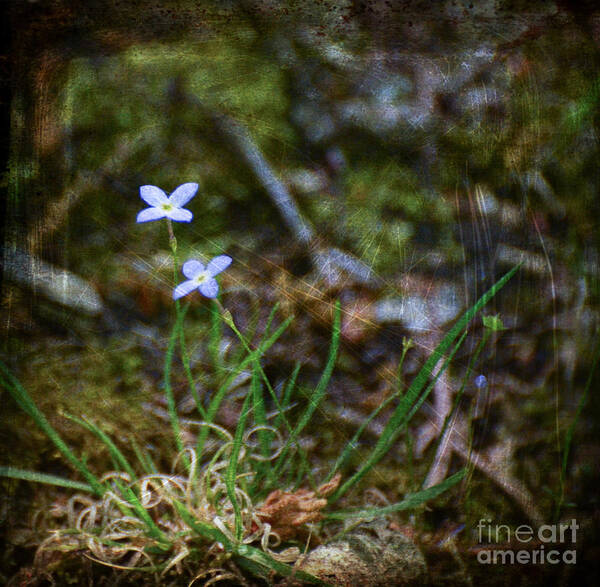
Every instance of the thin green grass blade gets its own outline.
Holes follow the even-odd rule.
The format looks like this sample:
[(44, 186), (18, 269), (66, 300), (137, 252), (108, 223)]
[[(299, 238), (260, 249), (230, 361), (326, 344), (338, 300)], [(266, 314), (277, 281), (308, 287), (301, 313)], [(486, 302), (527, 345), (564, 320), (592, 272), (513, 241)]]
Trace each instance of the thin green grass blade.
[[(191, 394), (200, 413), (204, 416), (203, 410), (190, 367), (190, 363), (185, 340), (185, 336), (183, 326), (183, 321), (191, 303), (187, 302), (182, 308), (181, 300), (177, 299), (174, 303), (176, 314), (176, 320), (169, 341), (164, 370), (165, 390), (169, 410), (169, 414), (178, 450), (181, 451), (180, 444), (179, 424), (175, 409), (171, 404), (169, 396), (173, 396), (170, 384), (170, 371), (177, 339), (180, 347), (182, 361), (188, 382)], [(179, 263), (177, 251), (177, 241), (174, 235), (171, 220), (167, 218), (167, 223), (169, 235), (169, 241), (173, 259), (173, 284), (176, 285), (178, 280), (178, 271)], [(185, 463), (187, 457), (183, 457)]]
[(275, 426), (279, 428), (282, 423), (283, 413), (288, 409), (291, 404), (291, 400), (295, 387), (298, 375), (302, 365), (298, 360), (295, 364), (294, 369), (288, 381), (285, 386), (281, 402), (281, 409), (275, 420)]
[(273, 433), (265, 428), (268, 424), (263, 387), (260, 379), (261, 375), (254, 362), (253, 367), (251, 383), (251, 392), (253, 399), (253, 408), (254, 422), (258, 429), (256, 432), (258, 439), (258, 450), (263, 460), (251, 459), (255, 474), (252, 483), (252, 494), (256, 488), (262, 486), (265, 477), (270, 467), (267, 461), (270, 453)]
[(183, 521), (197, 534), (209, 542), (214, 542), (222, 544), (226, 551), (232, 552), (233, 548), (233, 543), (225, 534), (215, 527), (193, 516), (181, 502), (173, 499), (172, 502), (177, 512)]
[[(277, 410), (273, 426), (278, 428), (285, 427), (289, 438), (282, 449), (286, 450), (291, 446), (293, 429), (285, 413), (291, 406), (291, 399), (301, 366), (301, 362), (296, 362), (294, 369), (284, 388), (281, 401), (262, 373), (261, 375), (266, 384)], [(257, 469), (261, 473), (256, 475), (253, 484), (253, 495), (260, 489), (260, 493), (268, 493), (271, 489), (289, 485), (286, 479), (288, 474), (284, 473), (285, 469), (280, 469), (278, 474), (274, 469), (272, 459), (267, 462), (257, 463)], [(307, 471), (309, 485), (316, 487), (305, 450), (296, 441), (296, 449), (301, 463), (297, 470)], [(268, 435), (269, 443), (265, 449), (261, 447), (263, 456), (268, 455), (272, 450), (272, 441), (273, 433), (266, 431)]]
[(405, 427), (405, 440), (407, 459), (407, 463), (408, 477), (410, 481), (409, 486), (411, 489), (417, 486), (415, 473), (414, 460), (414, 443), (413, 438), (408, 427)]
[[(260, 302), (257, 303), (246, 330), (248, 340), (253, 340), (258, 329), (260, 314)], [(237, 350), (232, 355), (230, 364), (235, 365), (239, 364), (243, 359), (246, 350), (243, 346), (239, 346)], [(219, 319), (223, 322), (223, 317), (221, 313), (219, 313)], [(229, 325), (225, 320), (225, 324)]]
[(249, 559), (242, 557), (236, 557), (235, 561), (237, 565), (248, 573), (252, 576), (260, 578), (267, 581), (271, 578), (272, 574), (272, 570), (260, 565)]
[(292, 486), (297, 489), (304, 482), (307, 477), (309, 481), (309, 484), (313, 490), (316, 489), (317, 485), (310, 469), (310, 466), (306, 459), (303, 459), (300, 463), (296, 468), (295, 477), (293, 481)]
[(339, 488), (329, 499), (330, 504), (335, 502), (375, 466), (388, 451), (414, 415), (419, 409), (429, 395), (438, 379), (448, 366), (464, 340), (467, 332), (465, 331), (430, 383), (412, 405), (403, 402), (407, 396), (403, 396), (399, 405), (402, 409), (397, 408), (386, 424), (377, 444), (366, 459), (364, 465)]
[[(287, 450), (292, 443), (296, 444), (299, 456), (303, 463), (304, 470), (308, 471), (308, 479), (310, 484), (314, 486), (314, 480), (312, 476), (310, 467), (307, 463), (307, 458), (305, 452), (298, 444), (293, 434), (293, 429), (286, 417), (278, 397), (260, 364), (260, 357), (256, 357), (253, 362), (253, 373), (259, 373), (274, 403), (277, 408), (289, 435), (289, 438), (284, 450)], [(247, 341), (239, 330), (231, 320), (229, 324), (232, 329), (246, 350), (250, 353), (250, 348)], [(266, 489), (273, 484), (276, 474), (273, 467), (269, 466), (268, 475), (268, 479), (263, 488)], [(272, 311), (267, 324), (270, 325), (274, 312)]]
[(278, 301), (273, 307), (266, 321), (262, 337), (263, 339), (267, 337), (271, 327), (273, 321), (277, 311), (279, 308), (280, 304)]
[(413, 340), (409, 338), (403, 337), (402, 342), (402, 353), (396, 371), (396, 388), (398, 392), (403, 392), (402, 379), (402, 370), (407, 353), (410, 349), (414, 347)]
[(448, 367), (457, 352), (461, 347), (467, 335), (468, 330), (465, 330), (443, 363), (441, 368), (436, 373), (433, 379), (427, 387), (424, 392), (422, 392), (418, 399), (411, 407), (404, 419), (403, 425), (407, 424), (421, 407), (425, 400), (429, 395), (437, 381)]
[[(294, 437), (293, 429), (286, 417), (280, 401), (264, 371), (261, 365), (258, 357), (253, 362), (253, 374), (258, 372), (268, 392), (280, 414), (289, 436), (285, 449), (287, 449), (292, 443), (296, 444), (300, 460), (301, 458), (303, 470), (307, 471), (309, 484), (315, 485), (305, 452), (296, 441), (297, 437)], [(250, 353), (250, 348), (246, 339), (231, 320), (230, 326), (246, 350)], [(268, 479), (263, 485), (265, 490), (274, 484), (276, 474), (273, 467), (269, 465), (268, 475)], [(272, 311), (266, 326), (270, 326), (271, 321), (274, 316), (274, 312)]]
[(252, 394), (248, 392), (243, 404), (233, 440), (233, 444), (228, 467), (226, 471), (225, 480), (228, 495), (234, 509), (235, 536), (238, 541), (242, 540), (243, 532), (242, 514), (236, 494), (236, 486), (238, 465), (238, 461), (243, 442), (243, 436), (247, 419), (250, 412), (250, 403), (252, 399)]
[(208, 346), (209, 355), (211, 358), (211, 362), (215, 373), (218, 377), (222, 372), (224, 363), (221, 354), (221, 342), (223, 338), (223, 322), (220, 317), (219, 307), (217, 302), (213, 301), (210, 313), (210, 326)]
[[(253, 363), (252, 382), (251, 387), (253, 395), (254, 409), (254, 418), (257, 426), (263, 427), (267, 426), (267, 417), (265, 401), (259, 379), (262, 375), (259, 362), (258, 360)], [(258, 432), (259, 443), (261, 455), (266, 458), (270, 451), (270, 447), (272, 440), (272, 433), (265, 429), (261, 428)], [(279, 305), (278, 302), (273, 308), (267, 320), (263, 338), (267, 336)], [(257, 463), (258, 468), (264, 468), (265, 463)], [(266, 379), (266, 376), (262, 378)]]
[(413, 343), (409, 340), (403, 339), (403, 349), (397, 370), (397, 391), (376, 408), (372, 412), (364, 421), (355, 433), (350, 441), (346, 445), (338, 458), (331, 471), (326, 478), (325, 482), (331, 480), (336, 473), (346, 464), (351, 455), (358, 447), (358, 441), (371, 422), (391, 403), (403, 395), (404, 391), (400, 387), (401, 375), (401, 371), (406, 355)]
[(206, 414), (197, 390), (193, 375), (191, 371), (190, 362), (185, 339), (185, 331), (183, 327), (183, 319), (189, 308), (189, 301), (181, 311), (182, 317), (175, 322), (178, 326), (179, 338), (179, 343), (182, 362), (188, 383), (189, 389), (198, 411), (203, 419), (206, 417)]
[(255, 350), (248, 353), (241, 361), (230, 376), (217, 391), (210, 402), (207, 414), (207, 421), (211, 422), (219, 408), (227, 391), (237, 376), (252, 363), (259, 359), (279, 338), (287, 328), (294, 318), (289, 316), (277, 329), (274, 333)]
[(53, 475), (11, 467), (0, 467), (0, 476), (5, 477), (33, 482), (53, 485), (90, 493), (94, 493), (94, 489), (91, 485), (67, 479)]
[(235, 554), (265, 568), (275, 572), (285, 577), (294, 577), (306, 583), (315, 584), (323, 586), (329, 586), (329, 584), (306, 572), (297, 570), (286, 564), (276, 560), (263, 551), (250, 545), (240, 544), (235, 547)]
[(156, 467), (149, 454), (148, 454), (141, 449), (136, 441), (132, 437), (131, 442), (133, 450), (142, 468), (146, 474), (153, 474), (157, 473), (158, 469)]
[(166, 546), (170, 544), (162, 531), (156, 524), (150, 515), (148, 511), (144, 508), (135, 492), (117, 478), (112, 479), (126, 501), (130, 504), (138, 518), (142, 520), (147, 526), (149, 535), (158, 542)]
[[(216, 414), (230, 387), (235, 379), (247, 366), (260, 358), (279, 338), (287, 328), (293, 319), (293, 317), (289, 317), (278, 327), (274, 333), (255, 350), (247, 354), (213, 396), (209, 404), (207, 411), (206, 422), (212, 423)], [(203, 428), (198, 435), (197, 448), (198, 459), (200, 459), (202, 454), (204, 445), (208, 432), (208, 428)]]
[[(466, 334), (466, 327), (473, 318), (507, 282), (515, 273), (521, 265), (517, 265), (496, 282), (473, 306), (466, 311), (436, 347), (411, 384), (387, 423), (378, 441), (363, 466), (330, 497), (330, 503), (334, 502), (361, 479), (387, 452), (397, 437), (402, 431), (403, 427), (414, 415), (425, 400), (433, 386), (432, 382), (423, 394), (421, 394), (423, 388), (432, 375), (435, 368), (457, 337), (463, 332), (461, 342)], [(438, 378), (443, 371), (444, 367), (437, 372)]]
[(171, 371), (175, 349), (179, 338), (179, 330), (182, 324), (185, 314), (185, 310), (180, 311), (178, 303), (176, 306), (177, 312), (176, 320), (170, 335), (166, 353), (163, 374), (165, 394), (170, 422), (177, 450), (177, 452), (182, 452), (184, 448), (181, 438), (181, 430), (171, 383)]
[(320, 585), (327, 586), (328, 584), (307, 573), (295, 570), (291, 567), (274, 559), (263, 551), (251, 546), (234, 542), (218, 529), (202, 521), (195, 518), (182, 503), (174, 500), (173, 503), (177, 512), (188, 526), (200, 536), (208, 541), (213, 542), (221, 543), (226, 551), (230, 552), (235, 555), (246, 559), (268, 571), (274, 571), (283, 576), (288, 577), (293, 575), (304, 581)]
[(296, 439), (304, 428), (310, 421), (315, 411), (319, 407), (324, 396), (334, 368), (338, 353), (340, 336), (341, 316), (341, 306), (339, 300), (337, 300), (334, 309), (334, 317), (331, 342), (328, 357), (325, 368), (304, 412), (300, 418), (294, 432)]
[(371, 413), (363, 422), (352, 437), (349, 442), (347, 442), (342, 452), (338, 457), (332, 469), (325, 479), (325, 482), (330, 481), (337, 472), (344, 467), (351, 455), (358, 447), (358, 441), (371, 422), (391, 403), (397, 399), (401, 394), (400, 392), (396, 392), (389, 397), (376, 408)]
[[(294, 369), (284, 388), (280, 405), (277, 409), (277, 415), (274, 421), (274, 427), (279, 428), (284, 424), (290, 435), (292, 428), (285, 414), (286, 411), (290, 408), (292, 396), (294, 391), (298, 375), (301, 368), (301, 364), (298, 360), (295, 364)], [(267, 491), (275, 485), (276, 479), (285, 477), (284, 472), (281, 468), (278, 477), (271, 462), (268, 463), (268, 469), (269, 481), (264, 485)], [(300, 451), (300, 455), (301, 461), (308, 461), (305, 453), (298, 444)], [(284, 448), (290, 446), (289, 441)]]
[(83, 461), (76, 457), (72, 451), (55, 430), (48, 421), (44, 415), (37, 407), (32, 399), (20, 383), (10, 372), (1, 360), (0, 363), (0, 382), (12, 396), (20, 407), (33, 419), (38, 426), (54, 444), (69, 463), (80, 473), (93, 489), (95, 494), (99, 496), (103, 495), (105, 489), (98, 479), (88, 468)]
[(65, 417), (81, 426), (95, 435), (107, 446), (115, 467), (129, 474), (132, 481), (138, 478), (134, 470), (126, 458), (106, 433), (105, 433), (93, 423), (85, 418), (81, 418), (71, 415), (65, 413)]
[(355, 518), (370, 520), (404, 510), (417, 508), (426, 502), (437, 497), (462, 480), (467, 475), (467, 469), (462, 469), (435, 486), (410, 494), (402, 501), (391, 505), (379, 508), (365, 508), (356, 510), (335, 512), (325, 514), (325, 519), (340, 520)]
[(262, 457), (268, 457), (270, 450), (272, 436), (272, 432), (262, 428), (268, 425), (267, 418), (267, 412), (262, 387), (260, 380), (260, 373), (258, 369), (254, 367), (251, 382), (251, 391), (253, 399), (253, 407), (254, 421), (256, 425), (262, 427), (257, 432), (259, 444), (259, 449)]
[(274, 473), (277, 474), (283, 467), (289, 451), (289, 446), (297, 440), (302, 431), (311, 419), (314, 413), (319, 406), (325, 394), (326, 389), (331, 377), (337, 358), (339, 346), (341, 318), (341, 306), (339, 300), (337, 300), (334, 309), (334, 317), (330, 347), (326, 365), (317, 386), (311, 395), (308, 404), (299, 419), (291, 434), (274, 467)]
[[(270, 469), (268, 488), (276, 484), (279, 488), (283, 485), (291, 485), (295, 486), (298, 478), (306, 473), (308, 482), (313, 490), (317, 487), (305, 450), (301, 446), (298, 440), (299, 434), (296, 434), (294, 429), (287, 422), (288, 437), (275, 463)], [(294, 455), (289, 452), (292, 446), (296, 447), (297, 453), (300, 463), (295, 463)], [(290, 482), (287, 478), (291, 472), (296, 479)], [(287, 477), (283, 475), (283, 471), (288, 471)]]
[(461, 400), (464, 394), (466, 383), (469, 379), (476, 363), (483, 349), (487, 343), (493, 331), (490, 329), (486, 328), (482, 337), (469, 361), (460, 389), (456, 394), (451, 408), (445, 419), (441, 430), (438, 435), (438, 439), (432, 459), (435, 459), (435, 455), (438, 454), (440, 446), (443, 441), (446, 430), (454, 418)]
[(499, 280), (469, 309), (462, 316), (451, 329), (438, 345), (410, 386), (401, 403), (397, 408), (398, 412), (402, 411), (408, 405), (412, 405), (437, 364), (455, 340), (466, 328), (469, 323), (475, 316), (495, 295), (519, 269), (520, 265), (517, 265), (507, 273)]

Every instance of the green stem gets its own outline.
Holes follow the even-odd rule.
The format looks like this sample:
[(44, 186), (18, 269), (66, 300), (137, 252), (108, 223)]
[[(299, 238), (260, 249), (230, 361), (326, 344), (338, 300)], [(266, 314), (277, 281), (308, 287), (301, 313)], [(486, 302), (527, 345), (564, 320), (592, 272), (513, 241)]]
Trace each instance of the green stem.
[(175, 439), (176, 445), (179, 452), (183, 450), (183, 443), (181, 439), (181, 431), (177, 414), (175, 400), (171, 384), (171, 370), (175, 348), (178, 338), (178, 331), (185, 315), (185, 310), (178, 313), (175, 324), (173, 328), (170, 336), (165, 358), (164, 373), (164, 385), (168, 411), (171, 425)]
[(221, 356), (221, 350), (220, 346), (223, 335), (223, 325), (218, 308), (218, 301), (214, 300), (212, 311), (210, 312), (211, 320), (209, 343), (208, 349), (214, 371), (217, 377), (220, 377), (223, 369), (223, 362)]
[(192, 372), (191, 371), (190, 362), (185, 341), (185, 335), (183, 325), (183, 318), (189, 308), (189, 302), (182, 308), (177, 304), (178, 300), (176, 302), (176, 309), (178, 317), (181, 315), (181, 319), (179, 323), (179, 339), (182, 361), (184, 369), (192, 397), (203, 420), (205, 420), (207, 416), (200, 397), (198, 394)]
[[(206, 414), (197, 391), (190, 365), (189, 355), (187, 351), (183, 326), (183, 318), (189, 307), (189, 303), (182, 308), (180, 300), (175, 300), (175, 305), (177, 320), (179, 326), (178, 331), (182, 362), (192, 397), (202, 418), (206, 420)], [(173, 276), (174, 286), (177, 286), (179, 261), (177, 251), (177, 240), (174, 233), (171, 219), (167, 218), (167, 226), (169, 237), (169, 243), (174, 261)]]

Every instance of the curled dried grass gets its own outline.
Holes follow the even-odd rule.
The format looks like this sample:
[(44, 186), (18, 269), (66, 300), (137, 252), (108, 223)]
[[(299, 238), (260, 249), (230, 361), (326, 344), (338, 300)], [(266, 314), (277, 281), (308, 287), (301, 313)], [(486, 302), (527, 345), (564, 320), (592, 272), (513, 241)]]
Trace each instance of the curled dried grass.
[[(62, 528), (53, 530), (37, 549), (36, 561), (43, 565), (43, 552), (54, 551), (65, 552), (81, 550), (88, 559), (111, 568), (129, 571), (149, 571), (162, 576), (174, 569), (181, 574), (188, 558), (193, 553), (202, 559), (202, 569), (188, 585), (192, 585), (203, 579), (206, 586), (233, 578), (241, 580), (235, 571), (222, 568), (225, 553), (221, 544), (204, 544), (179, 515), (175, 503), (183, 504), (195, 519), (217, 528), (231, 541), (235, 542), (235, 511), (227, 491), (225, 477), (233, 446), (232, 435), (220, 426), (194, 421), (196, 425), (209, 427), (219, 438), (219, 444), (213, 443), (204, 456), (204, 464), (200, 463), (195, 448), (187, 447), (175, 457), (171, 474), (157, 473), (145, 475), (135, 480), (122, 471), (110, 471), (100, 479), (107, 489), (101, 499), (78, 493), (66, 501), (53, 506), (53, 517), (62, 519)], [(268, 461), (277, 458), (284, 443), (278, 431), (270, 426), (260, 426), (247, 431), (239, 451), (239, 471), (235, 488), (235, 495), (241, 514), (244, 532), (240, 542), (244, 544), (254, 544), (279, 562), (292, 563), (300, 556), (300, 550), (294, 547), (278, 552), (282, 536), (264, 514), (264, 506), (255, 505), (250, 495), (244, 490), (242, 481), (252, 477), (254, 473), (249, 464), (250, 460)], [(274, 434), (273, 453), (269, 455), (256, 454), (252, 436), (260, 430), (268, 430)], [(123, 488), (134, 493), (140, 506), (163, 533), (164, 541), (160, 541), (148, 531), (147, 521), (135, 515), (135, 508)]]

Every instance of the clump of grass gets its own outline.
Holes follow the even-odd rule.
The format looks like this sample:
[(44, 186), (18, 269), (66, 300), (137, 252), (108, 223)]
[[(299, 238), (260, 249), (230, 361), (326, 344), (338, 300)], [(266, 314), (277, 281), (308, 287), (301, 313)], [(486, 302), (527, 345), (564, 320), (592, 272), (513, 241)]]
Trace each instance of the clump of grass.
[[(405, 393), (393, 399), (398, 403), (384, 427), (382, 435), (360, 468), (339, 484), (350, 455), (357, 447), (363, 427), (349, 441), (320, 488), (312, 478), (309, 458), (299, 444), (301, 434), (323, 401), (339, 350), (341, 308), (338, 302), (335, 307), (330, 349), (322, 376), (294, 424), (286, 414), (292, 401), (299, 402), (295, 382), (301, 366), (296, 366), (281, 396), (272, 389), (259, 361), (290, 324), (291, 317), (272, 330), (276, 307), (269, 318), (261, 341), (253, 350), (230, 316), (216, 303), (213, 310), (237, 335), (245, 351), (217, 389), (197, 422), (196, 444), (183, 447), (182, 427), (171, 396), (171, 421), (176, 437), (172, 472), (159, 473), (148, 454), (136, 446), (136, 462), (132, 464), (110, 438), (95, 424), (85, 417), (67, 416), (106, 445), (115, 469), (99, 477), (66, 445), (15, 377), (0, 363), (1, 383), (86, 481), (82, 482), (8, 467), (0, 468), (0, 475), (58, 485), (77, 491), (63, 506), (58, 506), (54, 514), (62, 517), (63, 529), (54, 530), (40, 546), (37, 556), (51, 548), (66, 551), (83, 549), (86, 557), (117, 569), (143, 571), (161, 576), (171, 571), (186, 572), (196, 577), (239, 577), (241, 568), (264, 578), (273, 573), (319, 584), (323, 582), (290, 566), (301, 554), (299, 539), (305, 527), (321, 520), (367, 520), (419, 506), (457, 484), (465, 475), (464, 469), (433, 487), (406, 496), (401, 502), (382, 508), (359, 508), (348, 511), (332, 511), (332, 506), (364, 476), (395, 444), (462, 342), (469, 322), (516, 271), (516, 267), (501, 279), (468, 310), (443, 339)], [(251, 370), (251, 384), (243, 402), (236, 429), (233, 434), (213, 421), (237, 375), (247, 368)], [(181, 310), (171, 340), (183, 343)], [(267, 397), (271, 398), (277, 409), (273, 425), (267, 418)], [(169, 349), (165, 368), (165, 380), (168, 384), (175, 345)], [(314, 490), (297, 489), (307, 481)], [(379, 407), (365, 422), (380, 413)]]
[[(300, 444), (301, 435), (323, 403), (339, 352), (341, 312), (339, 301), (334, 306), (331, 339), (326, 363), (318, 383), (310, 393), (301, 393), (295, 383), (302, 365), (296, 365), (281, 395), (274, 390), (261, 365), (261, 359), (292, 323), (291, 316), (275, 327), (276, 305), (265, 323), (261, 340), (252, 347), (248, 334), (241, 333), (229, 311), (214, 299), (208, 348), (220, 381), (207, 403), (198, 394), (186, 347), (184, 320), (190, 304), (181, 304), (179, 298), (197, 288), (205, 297), (216, 298), (219, 288), (214, 276), (228, 266), (232, 259), (222, 254), (205, 266), (197, 260), (188, 260), (182, 270), (188, 280), (173, 290), (175, 318), (166, 353), (163, 372), (165, 396), (174, 440), (171, 472), (159, 472), (149, 455), (133, 443), (136, 462), (131, 463), (110, 437), (88, 418), (72, 415), (66, 416), (106, 446), (114, 469), (98, 476), (62, 439), (17, 379), (0, 362), (0, 383), (40, 428), (85, 482), (8, 467), (0, 467), (1, 476), (63, 486), (77, 492), (63, 506), (57, 505), (54, 514), (63, 518), (63, 528), (54, 530), (38, 549), (38, 558), (51, 549), (62, 551), (83, 550), (86, 557), (115, 569), (143, 571), (161, 576), (174, 570), (194, 577), (190, 584), (205, 577), (210, 584), (227, 577), (243, 580), (242, 570), (269, 580), (276, 574), (310, 583), (325, 584), (319, 579), (289, 565), (299, 557), (306, 532), (320, 533), (316, 523), (331, 520), (368, 520), (423, 504), (462, 480), (464, 469), (433, 487), (406, 496), (401, 502), (382, 508), (360, 508), (350, 511), (331, 511), (332, 506), (358, 483), (393, 448), (464, 340), (469, 323), (516, 271), (516, 267), (504, 276), (469, 309), (447, 333), (404, 393), (399, 390), (386, 404), (396, 403), (379, 439), (358, 470), (348, 474), (347, 465), (368, 423), (382, 411), (376, 408), (344, 448), (322, 485), (313, 476), (310, 459)], [(177, 245), (169, 215), (192, 214), (180, 208), (197, 190), (197, 184), (183, 184), (169, 199), (156, 186), (144, 186), (155, 195), (144, 198), (152, 207), (143, 214), (166, 215), (169, 240), (176, 268), (178, 264)], [(178, 351), (199, 417), (198, 421), (180, 420), (171, 383), (172, 366)], [(216, 424), (216, 417), (240, 373), (250, 372), (250, 387), (244, 398), (233, 433)], [(240, 351), (228, 364), (219, 353), (225, 324), (239, 339)], [(186, 446), (183, 439), (190, 426), (197, 427), (195, 442)], [(303, 406), (292, 423), (288, 415), (292, 403)], [(276, 406), (273, 421), (268, 416), (267, 403)]]
[[(181, 574), (185, 560), (190, 557), (197, 564), (199, 557), (206, 568), (215, 571), (225, 563), (229, 555), (252, 544), (258, 545), (266, 557), (249, 547), (245, 556), (278, 562), (294, 562), (301, 552), (295, 546), (279, 552), (274, 550), (280, 545), (280, 539), (240, 482), (235, 488), (235, 509), (227, 489), (227, 472), (231, 461), (234, 438), (227, 430), (215, 425), (207, 426), (219, 439), (213, 443), (214, 454), (206, 453), (206, 463), (198, 463), (193, 447), (184, 449), (190, 466), (182, 466), (183, 453), (179, 454), (170, 474), (149, 473), (133, 478), (123, 470), (106, 473), (99, 481), (107, 488), (101, 498), (78, 493), (71, 497), (65, 505), (56, 507), (53, 515), (62, 517), (65, 529), (55, 530), (41, 545), (37, 554), (56, 547), (63, 551), (85, 549), (87, 557), (99, 563), (116, 568), (154, 572), (163, 575), (174, 567)], [(238, 525), (242, 530), (237, 538), (233, 532)], [(252, 472), (240, 474), (247, 480)], [(237, 454), (245, 461), (246, 454)]]

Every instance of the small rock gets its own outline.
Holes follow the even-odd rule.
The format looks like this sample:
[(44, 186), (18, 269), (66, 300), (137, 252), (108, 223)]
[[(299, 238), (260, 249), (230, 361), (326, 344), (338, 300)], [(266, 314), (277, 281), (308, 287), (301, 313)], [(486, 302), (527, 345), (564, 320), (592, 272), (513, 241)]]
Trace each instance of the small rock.
[(296, 563), (296, 569), (309, 573), (332, 585), (341, 586), (355, 586), (382, 587), (423, 584), (426, 574), (426, 564), (422, 554), (414, 543), (401, 533), (388, 530), (376, 536), (364, 531), (354, 532), (335, 542), (317, 548)]
[(104, 307), (101, 297), (92, 285), (81, 277), (65, 269), (57, 267), (21, 250), (17, 249), (5, 252), (4, 261), (5, 274), (8, 280), (28, 289), (35, 295), (39, 294), (51, 301), (67, 307), (86, 315), (97, 316), (103, 311)]

